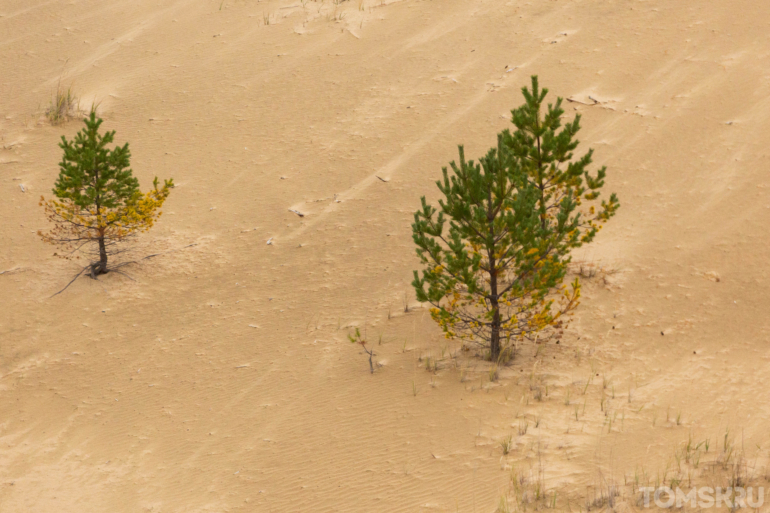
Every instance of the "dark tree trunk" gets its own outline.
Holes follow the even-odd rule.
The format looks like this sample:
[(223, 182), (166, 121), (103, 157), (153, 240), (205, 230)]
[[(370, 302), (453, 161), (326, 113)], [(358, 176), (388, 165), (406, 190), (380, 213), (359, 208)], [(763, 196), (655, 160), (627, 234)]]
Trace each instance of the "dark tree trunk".
[[(489, 261), (490, 291), (489, 299), (493, 312), (493, 317), (491, 325), (490, 350), (490, 360), (495, 362), (499, 359), (500, 351), (500, 330), (501, 324), (498, 291), (498, 272), (496, 268), (496, 249), (494, 245), (491, 247), (487, 246), (487, 256)], [(492, 192), (489, 188), (488, 196), (487, 220), (489, 224), (490, 239), (494, 241), (494, 213), (495, 209), (493, 203)]]
[(98, 264), (95, 264), (95, 274), (105, 274), (108, 272), (107, 268), (108, 256), (107, 254), (103, 235), (98, 238), (100, 260), (99, 260)]
[[(107, 267), (108, 255), (107, 255), (104, 237), (105, 233), (105, 228), (99, 227), (97, 232), (98, 236), (99, 256), (99, 262), (92, 265), (92, 276), (97, 276), (108, 272)], [(101, 199), (98, 195), (95, 201), (97, 218), (101, 217)], [(96, 176), (95, 183), (98, 183), (99, 176), (97, 171)]]
[(491, 325), (490, 352), (490, 360), (494, 362), (498, 360), (501, 351), (500, 342), (500, 327), (501, 323), (498, 294), (497, 272), (495, 268), (495, 259), (491, 257), (490, 262), (491, 273), (490, 271), (490, 301), (493, 312), (493, 317)]
[[(538, 170), (538, 187), (540, 191), (539, 209), (540, 211), (541, 228), (545, 231), (547, 223), (547, 207), (545, 197), (545, 185), (543, 181), (543, 177), (545, 172), (541, 157), (542, 159), (541, 144), (539, 135), (537, 138)], [(539, 111), (538, 113), (538, 120), (539, 118)], [(538, 125), (539, 127), (539, 120)]]
[(500, 344), (500, 315), (499, 306), (493, 301), (493, 307), (494, 311), (493, 315), (493, 319), (491, 327), (490, 352), (490, 360), (494, 362), (499, 359), (501, 349)]

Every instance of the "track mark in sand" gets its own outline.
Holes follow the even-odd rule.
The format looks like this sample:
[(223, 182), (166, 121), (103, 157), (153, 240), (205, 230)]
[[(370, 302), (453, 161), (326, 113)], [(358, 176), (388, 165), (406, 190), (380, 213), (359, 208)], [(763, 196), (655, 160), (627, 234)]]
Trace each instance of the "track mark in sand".
[[(18, 36), (11, 39), (0, 41), (0, 47), (12, 44), (22, 39), (27, 36)], [(2, 18), (0, 18), (1, 22)]]
[[(151, 15), (140, 23), (134, 28), (108, 42), (101, 45), (97, 48), (86, 58), (81, 60), (76, 64), (66, 70), (66, 73), (76, 75), (83, 72), (92, 66), (97, 62), (111, 55), (116, 51), (121, 48), (124, 42), (131, 40), (156, 24), (162, 16), (177, 9), (180, 4), (186, 3), (186, 0), (179, 0), (173, 4)], [(59, 82), (60, 76), (58, 75), (50, 79), (42, 86), (37, 88), (35, 92), (39, 91), (41, 88), (50, 88)]]
[[(371, 174), (345, 191), (336, 196), (336, 200), (319, 213), (303, 220), (303, 225), (285, 236), (278, 236), (274, 239), (280, 242), (282, 238), (289, 241), (301, 235), (309, 228), (339, 209), (339, 205), (346, 200), (354, 199), (371, 186), (383, 179), (390, 180), (395, 172), (412, 158), (438, 135), (451, 125), (455, 123), (485, 99), (489, 94), (507, 87), (499, 78), (493, 78), (484, 82), (483, 89), (464, 106), (456, 110), (440, 121), (437, 127), (410, 144), (408, 148)], [(538, 55), (522, 60), (521, 64), (512, 69), (520, 70), (533, 64), (536, 59), (545, 52), (540, 51)], [(506, 79), (510, 77), (507, 72), (502, 76)], [(430, 35), (430, 31), (424, 31), (424, 35)], [(490, 89), (490, 84), (494, 86)]]
[(50, 1), (36, 5), (27, 7), (14, 12), (9, 14), (0, 14), (0, 22), (9, 20), (18, 16), (22, 15), (39, 8), (45, 7), (54, 3), (57, 3), (57, 0), (48, 0)]
[(319, 213), (308, 218), (300, 227), (284, 237), (275, 237), (279, 242), (282, 238), (289, 241), (300, 235), (330, 214), (338, 210), (340, 204), (347, 200), (355, 199), (373, 184), (391, 180), (394, 173), (402, 166), (410, 160), (421, 150), (447, 128), (459, 120), (475, 107), (488, 97), (489, 93), (486, 88), (472, 98), (470, 102), (451, 113), (441, 120), (436, 128), (430, 131), (416, 141), (412, 142), (405, 150), (362, 180), (345, 191), (336, 196), (336, 200)]

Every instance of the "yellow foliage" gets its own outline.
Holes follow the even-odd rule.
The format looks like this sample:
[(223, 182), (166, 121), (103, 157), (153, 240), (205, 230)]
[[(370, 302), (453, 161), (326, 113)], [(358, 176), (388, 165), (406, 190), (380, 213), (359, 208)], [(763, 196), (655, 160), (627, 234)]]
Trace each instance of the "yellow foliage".
[[(100, 208), (95, 205), (85, 208), (77, 206), (72, 200), (55, 198), (47, 200), (41, 196), (40, 205), (44, 207), (47, 218), (54, 223), (54, 227), (48, 232), (37, 231), (45, 242), (63, 247), (76, 249), (85, 244), (101, 239), (110, 243), (120, 242), (135, 234), (149, 230), (161, 215), (161, 208), (173, 187), (173, 180), (168, 180), (160, 189), (156, 178), (153, 189), (144, 194), (138, 192), (123, 205), (113, 209)], [(66, 255), (56, 255), (66, 258)]]

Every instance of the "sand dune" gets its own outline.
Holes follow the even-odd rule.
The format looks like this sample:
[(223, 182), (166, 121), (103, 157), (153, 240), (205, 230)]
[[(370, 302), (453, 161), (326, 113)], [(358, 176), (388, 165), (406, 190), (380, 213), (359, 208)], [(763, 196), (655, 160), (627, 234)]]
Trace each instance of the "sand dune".
[[(625, 485), (640, 471), (654, 477), (676, 467), (675, 453), (689, 437), (718, 444), (728, 428), (760, 478), (768, 453), (770, 352), (768, 345), (770, 183), (767, 133), (770, 126), (770, 6), (760, 2), (600, 1), (437, 1), (364, 2), (78, 0), (71, 1), (4, 0), (0, 5), (0, 213), (0, 334), (0, 512), (495, 511), (501, 496), (511, 496), (511, 471), (537, 477), (573, 512), (610, 484)], [(610, 272), (588, 280), (575, 321), (559, 345), (525, 348), (497, 382), (489, 383), (487, 365), (446, 342), (410, 290), (411, 272), (418, 267), (409, 226), (421, 195), (436, 200), (435, 181), (461, 142), (474, 158), (493, 145), (532, 74), (564, 101), (569, 116), (582, 113), (581, 148), (594, 147), (596, 164), (608, 166), (607, 188), (620, 196), (621, 212), (577, 259)], [(133, 171), (146, 189), (155, 175), (177, 182), (157, 226), (141, 238), (134, 254), (165, 253), (130, 269), (130, 275), (78, 280), (64, 293), (52, 298), (79, 267), (56, 258), (34, 233), (47, 223), (37, 200), (51, 191), (61, 155), (57, 142), (81, 129), (78, 121), (54, 127), (42, 115), (59, 81), (89, 105), (94, 102), (118, 141), (131, 143)], [(365, 356), (345, 338), (354, 326), (365, 328), (381, 366), (370, 376)], [(425, 371), (425, 356), (440, 359), (438, 372)], [(504, 456), (498, 442), (510, 434), (514, 448)], [(624, 487), (624, 509), (636, 502)]]

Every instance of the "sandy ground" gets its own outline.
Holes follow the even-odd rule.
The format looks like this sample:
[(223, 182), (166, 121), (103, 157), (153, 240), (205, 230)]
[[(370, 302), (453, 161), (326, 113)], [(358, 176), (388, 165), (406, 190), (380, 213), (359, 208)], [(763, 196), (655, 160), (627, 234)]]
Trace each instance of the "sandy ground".
[[(222, 0), (1, 0), (0, 9), (0, 402), (0, 512), (493, 512), (502, 497), (515, 497), (510, 476), (529, 487), (538, 479), (562, 510), (578, 511), (612, 485), (624, 488), (616, 509), (635, 509), (633, 475), (654, 481), (681, 464), (675, 455), (689, 438), (712, 441), (708, 458), (719, 458), (727, 429), (759, 480), (770, 446), (769, 241), (770, 3), (753, 1), (435, 0), (319, 2)], [(462, 142), (472, 157), (491, 147), (532, 74), (583, 117), (582, 148), (594, 147), (596, 164), (609, 166), (607, 189), (618, 193), (623, 207), (594, 244), (575, 258), (608, 271), (586, 281), (582, 306), (562, 343), (526, 348), (491, 384), (486, 365), (444, 340), (410, 290), (411, 271), (417, 268), (409, 224), (422, 194), (436, 200), (435, 179)], [(42, 116), (60, 79), (88, 105), (95, 101), (118, 142), (130, 141), (134, 173), (146, 189), (155, 175), (177, 182), (160, 223), (137, 244), (136, 256), (166, 252), (119, 275), (80, 280), (52, 299), (79, 267), (56, 258), (34, 233), (47, 225), (37, 198), (49, 194), (58, 171), (59, 137), (75, 135), (81, 124), (52, 127)], [(365, 328), (381, 366), (370, 376), (365, 355), (345, 338), (354, 326)], [(513, 448), (504, 456), (499, 442), (511, 435)], [(424, 369), (427, 356), (440, 361), (436, 372)]]

